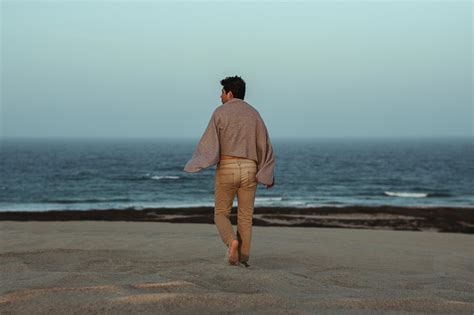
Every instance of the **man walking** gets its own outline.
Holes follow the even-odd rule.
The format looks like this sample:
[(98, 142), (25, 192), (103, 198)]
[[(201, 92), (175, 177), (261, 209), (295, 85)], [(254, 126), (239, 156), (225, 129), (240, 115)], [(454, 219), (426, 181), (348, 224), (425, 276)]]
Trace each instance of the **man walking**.
[[(252, 233), (252, 225), (255, 197), (258, 183), (263, 184), (267, 189), (273, 187), (275, 162), (272, 147), (266, 126), (258, 111), (246, 102), (244, 100), (246, 86), (244, 80), (238, 76), (227, 77), (220, 82), (223, 87), (221, 95), (222, 104), (215, 109), (206, 129), (195, 150), (192, 157), (185, 166), (184, 171), (189, 172), (197, 172), (203, 169), (217, 164), (215, 179), (215, 202), (214, 221), (224, 244), (228, 247), (226, 260), (232, 265), (237, 265), (241, 263), (247, 267), (249, 258)], [(237, 234), (235, 234), (229, 218), (236, 193), (238, 200), (237, 227)]]

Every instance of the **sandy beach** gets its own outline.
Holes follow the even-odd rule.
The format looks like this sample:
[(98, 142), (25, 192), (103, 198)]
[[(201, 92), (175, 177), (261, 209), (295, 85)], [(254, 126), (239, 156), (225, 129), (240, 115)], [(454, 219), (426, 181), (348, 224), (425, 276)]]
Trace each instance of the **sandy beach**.
[(82, 313), (224, 313), (302, 314), (307, 313), (370, 314), (421, 313), (449, 313), (472, 314), (474, 310), (474, 251), (472, 234), (450, 233), (354, 229), (254, 226), (249, 267), (227, 265), (224, 260), (226, 248), (219, 239), (215, 225), (206, 224), (178, 224), (159, 222), (112, 222), (90, 221), (54, 222), (25, 222), (1, 221), (1, 239), (0, 268), (1, 275), (0, 313), (49, 314)]

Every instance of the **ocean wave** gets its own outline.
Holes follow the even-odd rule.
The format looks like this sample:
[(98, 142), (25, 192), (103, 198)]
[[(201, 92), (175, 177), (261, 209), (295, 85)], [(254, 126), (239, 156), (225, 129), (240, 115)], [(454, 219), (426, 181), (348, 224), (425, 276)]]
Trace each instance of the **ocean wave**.
[[(162, 208), (185, 208), (208, 207), (213, 208), (215, 203), (211, 200), (206, 200), (191, 202), (175, 202), (171, 201), (157, 202), (134, 201), (118, 202), (93, 202), (89, 203), (85, 202), (79, 202), (75, 201), (69, 204), (56, 202), (46, 203), (10, 203), (0, 202), (0, 212), (9, 211), (44, 211), (61, 210), (65, 211), (72, 210), (138, 210)], [(335, 201), (317, 202), (270, 202), (256, 203), (256, 207), (263, 207), (265, 206), (276, 207), (312, 208), (327, 207), (368, 206), (405, 206), (426, 208), (437, 207), (457, 207), (474, 209), (474, 202), (466, 202), (454, 204), (450, 203), (424, 204), (420, 203), (404, 205), (394, 201), (390, 202), (378, 200), (371, 201), (365, 200), (349, 200), (344, 203)], [(234, 202), (233, 207), (238, 206)], [(213, 213), (211, 209), (209, 213)]]
[(255, 200), (256, 202), (260, 202), (275, 201), (281, 201), (285, 198), (281, 197), (256, 197)]
[(65, 204), (86, 203), (105, 203), (124, 202), (129, 202), (134, 200), (127, 198), (102, 198), (80, 199), (61, 199), (57, 198), (59, 199), (49, 199), (41, 200), (40, 203), (50, 203)]
[(162, 176), (151, 176), (150, 178), (154, 180), (169, 179), (180, 179), (180, 176), (164, 175)]
[(388, 196), (396, 197), (413, 198), (423, 198), (428, 197), (429, 194), (427, 193), (421, 193), (403, 192), (395, 192), (385, 191), (384, 194)]
[(430, 193), (429, 192), (428, 197), (451, 197), (454, 196), (448, 193)]
[(173, 175), (157, 175), (149, 173), (145, 173), (147, 174), (135, 175), (116, 175), (110, 178), (114, 180), (129, 181), (138, 181), (159, 180), (172, 180), (181, 179), (181, 176)]

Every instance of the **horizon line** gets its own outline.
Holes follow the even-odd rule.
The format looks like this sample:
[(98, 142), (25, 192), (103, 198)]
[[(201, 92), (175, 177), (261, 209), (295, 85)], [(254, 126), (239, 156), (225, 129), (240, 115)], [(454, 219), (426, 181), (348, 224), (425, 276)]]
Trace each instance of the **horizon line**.
[[(291, 136), (285, 137), (277, 136), (271, 137), (271, 141), (276, 140), (358, 140), (356, 139), (365, 140), (373, 139), (382, 140), (397, 140), (395, 139), (403, 140), (416, 139), (420, 140), (427, 139), (467, 139), (474, 140), (474, 135), (451, 135), (431, 136), (421, 135), (419, 136), (321, 136), (311, 137)], [(199, 140), (201, 137), (152, 137), (136, 136), (124, 137), (116, 136), (112, 137), (104, 136), (91, 137), (87, 136), (55, 136), (51, 137), (43, 136), (17, 136), (1, 137), (0, 135), (0, 141), (8, 140)]]

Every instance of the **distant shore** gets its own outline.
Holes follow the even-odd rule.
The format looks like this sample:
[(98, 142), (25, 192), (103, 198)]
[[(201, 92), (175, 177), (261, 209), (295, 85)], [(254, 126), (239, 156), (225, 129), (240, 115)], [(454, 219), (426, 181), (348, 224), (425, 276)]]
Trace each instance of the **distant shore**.
[[(363, 206), (348, 206), (346, 207), (326, 207), (304, 208), (276, 207), (256, 207), (254, 211), (253, 226), (317, 227), (403, 230), (418, 231), (431, 231), (474, 234), (474, 208), (434, 207), (425, 207)], [(82, 220), (115, 221), (158, 222), (183, 223), (203, 223), (214, 224), (213, 207), (196, 207), (194, 208), (151, 208), (139, 210), (132, 209), (84, 210), (62, 210), (34, 212), (26, 211), (14, 211), (0, 212), (0, 221), (78, 221)], [(236, 224), (238, 210), (234, 207), (231, 214), (231, 223)]]

